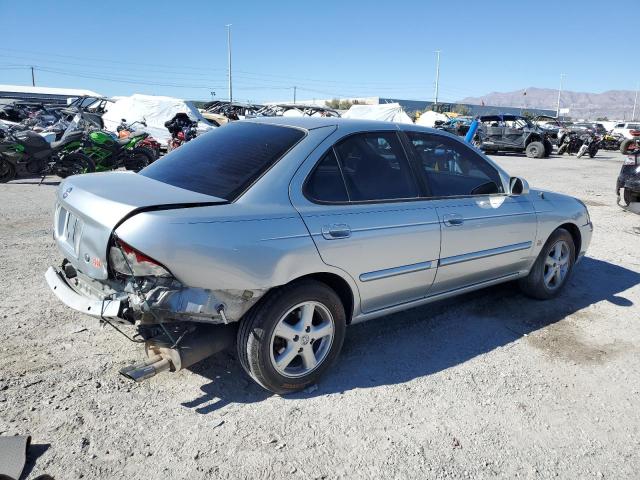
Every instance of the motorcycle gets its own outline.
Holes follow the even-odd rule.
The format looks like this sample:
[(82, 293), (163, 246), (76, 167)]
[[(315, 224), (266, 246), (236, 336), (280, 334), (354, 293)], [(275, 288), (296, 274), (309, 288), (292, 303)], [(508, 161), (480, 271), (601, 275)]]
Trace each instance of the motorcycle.
[(580, 136), (582, 143), (577, 153), (577, 158), (581, 158), (584, 154), (588, 153), (590, 158), (594, 158), (598, 151), (599, 147), (600, 140), (598, 136), (590, 133), (587, 133)]
[(85, 143), (81, 151), (91, 158), (95, 163), (97, 171), (115, 170), (121, 167), (137, 172), (153, 162), (156, 158), (154, 152), (148, 148), (141, 146), (142, 141), (148, 137), (147, 132), (132, 132), (129, 137), (119, 138), (109, 132), (101, 130), (94, 130), (85, 135)]
[[(559, 144), (557, 153), (561, 155), (565, 153), (572, 155), (577, 154), (579, 158), (587, 152), (592, 159), (597, 154), (599, 141), (596, 136), (589, 132), (580, 133), (575, 131), (569, 131), (565, 129), (561, 129), (558, 136)], [(586, 144), (586, 148), (581, 149)]]
[[(145, 120), (141, 121), (136, 121), (130, 124), (126, 123), (126, 119), (121, 119), (121, 123), (116, 127), (116, 131), (120, 139), (129, 137), (136, 132), (133, 127), (137, 124), (146, 127), (147, 125)], [(161, 145), (156, 139), (149, 135), (140, 142), (139, 146), (147, 148), (153, 152), (155, 159), (159, 158)]]
[(171, 134), (171, 138), (168, 142), (168, 152), (191, 140), (197, 136), (197, 121), (191, 120), (186, 113), (179, 113), (175, 114), (173, 118), (165, 123), (165, 126)]
[(618, 150), (624, 138), (621, 134), (605, 133), (602, 137), (600, 141), (600, 148), (607, 150)]
[(79, 131), (67, 132), (60, 141), (49, 143), (40, 135), (29, 130), (18, 131), (13, 129), (0, 130), (0, 183), (5, 183), (21, 175), (43, 175), (53, 174), (63, 178), (73, 175), (95, 171), (95, 165), (93, 161), (81, 152), (83, 132)]

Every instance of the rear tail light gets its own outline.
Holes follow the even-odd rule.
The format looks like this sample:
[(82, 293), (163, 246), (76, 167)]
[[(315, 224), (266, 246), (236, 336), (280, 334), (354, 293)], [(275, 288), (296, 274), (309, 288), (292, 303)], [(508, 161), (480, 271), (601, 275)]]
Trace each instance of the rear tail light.
[(633, 136), (640, 136), (640, 130), (630, 130), (629, 133)]
[(123, 275), (141, 277), (147, 276), (164, 277), (172, 277), (171, 273), (162, 265), (158, 262), (135, 249), (121, 240), (116, 240), (110, 248), (109, 256), (110, 266), (114, 271)]

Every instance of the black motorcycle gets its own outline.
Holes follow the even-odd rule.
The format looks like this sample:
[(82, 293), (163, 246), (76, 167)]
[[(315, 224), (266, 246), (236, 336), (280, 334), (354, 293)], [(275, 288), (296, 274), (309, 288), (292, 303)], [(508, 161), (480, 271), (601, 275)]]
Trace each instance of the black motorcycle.
[[(599, 140), (592, 132), (561, 131), (559, 134), (559, 145), (557, 153), (561, 155), (565, 153), (572, 155), (574, 154), (578, 155), (578, 159), (587, 152), (592, 159), (596, 155), (599, 147)], [(586, 144), (586, 148), (580, 149)]]
[(60, 141), (49, 143), (40, 135), (29, 130), (21, 131), (0, 129), (0, 183), (5, 183), (21, 175), (43, 175), (54, 174), (63, 178), (72, 175), (95, 171), (95, 164), (90, 158), (78, 151), (83, 143), (83, 132), (70, 132)]
[(618, 204), (624, 207), (628, 207), (633, 202), (640, 202), (640, 163), (639, 158), (640, 154), (640, 150), (637, 149), (628, 154), (622, 166), (616, 185), (616, 191), (618, 199)]
[(167, 150), (170, 151), (193, 139), (197, 136), (197, 130), (198, 122), (190, 119), (186, 113), (180, 112), (175, 114), (173, 118), (164, 123), (165, 126), (171, 134), (171, 138), (168, 142)]

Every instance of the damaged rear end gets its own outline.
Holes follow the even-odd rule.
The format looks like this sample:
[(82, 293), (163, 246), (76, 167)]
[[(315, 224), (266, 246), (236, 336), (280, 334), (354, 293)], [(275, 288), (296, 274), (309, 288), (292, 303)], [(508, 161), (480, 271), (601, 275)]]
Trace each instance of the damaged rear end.
[(59, 186), (54, 215), (54, 238), (64, 258), (59, 266), (49, 268), (45, 276), (53, 293), (70, 308), (95, 317), (112, 326), (116, 323), (135, 325), (137, 332), (133, 340), (144, 343), (149, 359), (141, 364), (123, 369), (121, 373), (139, 382), (163, 370), (176, 371), (189, 366), (224, 348), (234, 340), (235, 327), (225, 313), (230, 307), (235, 321), (251, 306), (253, 298), (242, 299), (243, 292), (215, 292), (209, 289), (185, 285), (169, 268), (118, 236), (119, 228), (129, 220), (144, 212), (178, 210), (221, 205), (229, 203), (223, 199), (179, 188), (133, 173), (116, 172), (111, 173), (71, 177)]

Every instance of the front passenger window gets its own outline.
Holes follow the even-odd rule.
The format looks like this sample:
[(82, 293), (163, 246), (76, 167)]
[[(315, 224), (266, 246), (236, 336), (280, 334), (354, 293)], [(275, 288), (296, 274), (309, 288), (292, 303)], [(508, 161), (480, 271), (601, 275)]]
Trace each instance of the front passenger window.
[(468, 146), (457, 140), (441, 135), (437, 135), (408, 131), (406, 133), (413, 146), (427, 184), (433, 197), (439, 197), (483, 195), (503, 193), (504, 191), (498, 171)]

